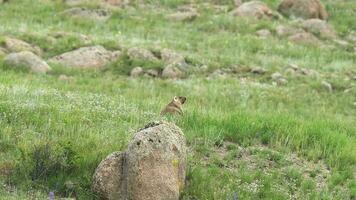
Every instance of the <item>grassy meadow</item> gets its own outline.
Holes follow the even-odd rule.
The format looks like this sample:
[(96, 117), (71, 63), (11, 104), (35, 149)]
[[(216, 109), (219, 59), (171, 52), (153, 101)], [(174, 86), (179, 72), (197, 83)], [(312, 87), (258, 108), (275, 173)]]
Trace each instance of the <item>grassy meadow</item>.
[[(133, 133), (149, 122), (164, 119), (159, 114), (160, 109), (176, 95), (187, 96), (184, 116), (165, 119), (173, 121), (181, 128), (186, 136), (189, 148), (187, 180), (181, 200), (232, 199), (235, 192), (240, 199), (306, 199), (341, 200), (356, 199), (356, 61), (355, 44), (339, 45), (329, 40), (323, 40), (324, 47), (296, 44), (275, 35), (277, 25), (293, 23), (291, 19), (267, 20), (256, 21), (233, 17), (230, 12), (234, 8), (233, 1), (219, 0), (154, 0), (146, 1), (147, 7), (134, 2), (126, 9), (113, 10), (113, 15), (105, 22), (74, 18), (58, 14), (69, 7), (58, 0), (10, 0), (10, 3), (0, 4), (0, 45), (6, 36), (15, 37), (39, 46), (43, 51), (42, 58), (47, 60), (53, 56), (84, 46), (101, 45), (108, 49), (125, 51), (131, 47), (141, 47), (156, 51), (162, 48), (173, 49), (183, 55), (191, 66), (186, 78), (176, 80), (142, 77), (134, 78), (127, 76), (131, 69), (140, 64), (143, 68), (162, 67), (160, 63), (131, 61), (121, 58), (100, 70), (76, 70), (50, 63), (53, 70), (46, 74), (37, 74), (22, 70), (11, 69), (3, 64), (3, 59), (0, 55), (0, 199), (47, 199), (48, 191), (54, 191), (57, 197), (75, 197), (79, 199), (97, 199), (90, 189), (92, 176), (99, 162), (112, 152), (124, 150)], [(330, 15), (329, 22), (336, 30), (340, 38), (346, 37), (351, 30), (356, 31), (356, 2), (344, 0), (323, 0)], [(269, 76), (275, 72), (282, 72), (290, 64), (317, 71), (320, 76), (287, 76), (288, 83), (284, 85), (275, 85)], [(193, 2), (201, 15), (192, 22), (173, 22), (165, 17), (174, 12), (177, 7)], [(220, 78), (208, 77), (217, 68), (260, 66), (267, 70), (266, 74), (239, 73)], [(270, 29), (273, 35), (267, 39), (258, 38), (254, 32), (261, 29)], [(57, 32), (71, 33), (53, 41), (50, 36)], [(275, 11), (280, 0), (264, 0)], [(64, 81), (57, 78), (62, 74), (74, 77), (74, 81)], [(322, 81), (328, 81), (333, 87), (332, 93), (323, 86)], [(215, 10), (213, 5), (220, 5), (228, 11)], [(88, 36), (89, 40), (81, 40), (81, 34)], [(87, 4), (91, 8), (98, 8), (96, 4)]]

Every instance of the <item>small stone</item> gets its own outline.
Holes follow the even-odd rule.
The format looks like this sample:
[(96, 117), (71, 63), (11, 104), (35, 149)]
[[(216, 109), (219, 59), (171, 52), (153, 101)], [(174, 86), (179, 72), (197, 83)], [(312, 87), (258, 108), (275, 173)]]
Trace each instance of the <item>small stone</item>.
[(23, 67), (28, 69), (36, 73), (45, 73), (51, 70), (50, 66), (44, 61), (39, 57), (33, 53), (29, 51), (23, 51), (21, 52), (8, 54), (4, 59), (4, 62), (7, 66), (17, 68), (21, 68)]
[(323, 82), (321, 83), (324, 88), (329, 92), (332, 92), (333, 90), (332, 85), (329, 83), (325, 81), (321, 81)]
[(130, 73), (130, 76), (133, 77), (138, 77), (144, 74), (144, 70), (140, 67), (136, 67), (132, 69)]
[(300, 44), (315, 45), (320, 45), (321, 43), (319, 39), (318, 39), (313, 35), (309, 33), (298, 33), (288, 37), (288, 40), (292, 41), (292, 42)]
[(10, 52), (16, 52), (29, 51), (37, 55), (41, 55), (42, 53), (42, 51), (38, 46), (32, 45), (28, 43), (18, 39), (6, 37), (4, 41), (4, 47)]
[(271, 9), (263, 2), (254, 0), (254, 1), (245, 2), (234, 10), (233, 13), (234, 16), (250, 18), (257, 19), (267, 18), (268, 19), (272, 18), (274, 15)]
[(150, 69), (146, 71), (145, 74), (151, 77), (158, 77), (159, 76), (159, 72), (157, 70), (153, 69)]
[(68, 75), (61, 74), (58, 78), (58, 80), (67, 82), (71, 82), (75, 81), (75, 78), (71, 76), (66, 76)]
[(270, 31), (267, 29), (262, 29), (258, 31), (257, 30), (256, 35), (262, 38), (267, 38), (271, 36), (272, 35)]
[(103, 9), (97, 9), (91, 10), (86, 8), (76, 7), (75, 8), (71, 8), (64, 11), (61, 14), (84, 19), (100, 20), (104, 21), (110, 18), (112, 14), (108, 11)]
[(180, 78), (184, 75), (183, 74), (174, 64), (171, 64), (164, 68), (164, 70), (162, 72), (162, 76), (163, 78), (176, 79)]
[(158, 61), (158, 60), (151, 51), (150, 51), (146, 49), (134, 47), (129, 49), (128, 49), (127, 53), (130, 59), (144, 60), (151, 61)]
[(256, 66), (258, 67), (252, 67), (251, 69), (251, 73), (258, 74), (264, 74), (268, 71), (261, 67)]

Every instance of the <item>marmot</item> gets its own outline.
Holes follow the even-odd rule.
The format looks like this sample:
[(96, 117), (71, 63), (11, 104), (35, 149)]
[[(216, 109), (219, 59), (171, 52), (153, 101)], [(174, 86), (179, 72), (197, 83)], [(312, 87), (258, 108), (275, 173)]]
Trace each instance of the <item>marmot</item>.
[(177, 114), (183, 115), (182, 105), (185, 103), (186, 99), (186, 97), (180, 96), (179, 97), (175, 96), (171, 102), (163, 109), (162, 108), (161, 115), (163, 115), (168, 113), (173, 114)]

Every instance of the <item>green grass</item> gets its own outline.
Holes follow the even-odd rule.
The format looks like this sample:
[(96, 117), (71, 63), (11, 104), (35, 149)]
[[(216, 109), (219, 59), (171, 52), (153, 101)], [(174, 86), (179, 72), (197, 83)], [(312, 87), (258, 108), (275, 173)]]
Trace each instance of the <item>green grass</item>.
[[(67, 8), (58, 1), (41, 0), (31, 1), (14, 0), (13, 3), (0, 5), (0, 39), (5, 36), (14, 36), (41, 47), (44, 51), (44, 59), (84, 46), (100, 44), (109, 49), (126, 51), (129, 47), (142, 47), (153, 50), (171, 48), (184, 55), (192, 66), (190, 77), (180, 80), (166, 80), (147, 78), (130, 78), (126, 76), (132, 67), (162, 68), (164, 63), (133, 60), (124, 55), (101, 71), (87, 70), (79, 71), (52, 64), (53, 71), (43, 76), (19, 70), (12, 70), (0, 63), (0, 199), (27, 199), (33, 197), (44, 199), (49, 191), (54, 191), (60, 197), (76, 196), (80, 199), (97, 199), (90, 189), (91, 179), (96, 167), (103, 158), (114, 151), (124, 150), (134, 131), (151, 121), (160, 119), (159, 110), (175, 95), (188, 96), (184, 117), (171, 119), (184, 131), (191, 150), (188, 161), (187, 184), (181, 199), (231, 199), (235, 191), (241, 199), (352, 199), (356, 197), (355, 173), (356, 169), (356, 108), (354, 104), (356, 100), (355, 80), (344, 79), (355, 76), (356, 54), (349, 49), (340, 46), (323, 48), (290, 43), (284, 38), (273, 37), (266, 40), (255, 37), (255, 31), (264, 28), (273, 30), (277, 25), (291, 23), (286, 19), (275, 21), (252, 21), (234, 18), (229, 13), (219, 12), (197, 0), (197, 7), (202, 16), (191, 22), (173, 22), (166, 18), (175, 8), (188, 2), (183, 0), (169, 1), (150, 1), (154, 9), (134, 7), (123, 10), (116, 10), (107, 22), (98, 22), (81, 20), (55, 14)], [(354, 11), (356, 4), (350, 1), (323, 1), (331, 14), (329, 21), (343, 37), (356, 28)], [(262, 66), (268, 70), (266, 75), (239, 74), (220, 79), (208, 79), (194, 70), (201, 65), (207, 65), (210, 71), (219, 68), (254, 66)], [(274, 71), (282, 71), (290, 63), (318, 71), (319, 77), (288, 77), (288, 85), (275, 87), (269, 77)], [(330, 93), (320, 84), (324, 79), (333, 84), (334, 91)], [(68, 82), (58, 80), (60, 74), (72, 75), (76, 81)], [(233, 6), (231, 1), (208, 1), (225, 5), (231, 10)], [(53, 35), (59, 31), (71, 33), (56, 39)], [(279, 1), (266, 1), (272, 8), (276, 8)], [(90, 40), (83, 40), (80, 33), (89, 36)], [(349, 94), (343, 91), (350, 87), (355, 87)], [(323, 41), (326, 45), (332, 45), (332, 41)], [(291, 161), (292, 154), (298, 158)], [(317, 179), (322, 176), (322, 185)]]

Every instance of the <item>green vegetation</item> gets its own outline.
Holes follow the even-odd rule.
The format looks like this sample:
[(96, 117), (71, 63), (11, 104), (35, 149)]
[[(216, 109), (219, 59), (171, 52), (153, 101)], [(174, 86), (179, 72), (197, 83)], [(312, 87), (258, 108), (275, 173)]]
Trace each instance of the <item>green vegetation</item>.
[[(226, 12), (218, 12), (211, 7), (212, 3), (224, 5), (233, 10), (233, 1), (196, 1), (200, 16), (192, 22), (172, 22), (165, 16), (174, 12), (177, 6), (187, 4), (188, 0), (154, 0), (148, 1), (153, 8), (135, 5), (126, 9), (114, 10), (111, 18), (105, 22), (76, 19), (58, 14), (67, 8), (61, 1), (39, 0), (12, 0), (7, 4), (0, 4), (0, 44), (5, 36), (14, 36), (42, 48), (44, 59), (84, 46), (99, 44), (110, 50), (125, 50), (130, 47), (144, 47), (154, 51), (160, 48), (171, 48), (184, 55), (193, 68), (187, 78), (180, 80), (167, 80), (143, 77), (130, 79), (127, 75), (133, 67), (158, 68), (164, 63), (131, 60), (124, 55), (103, 70), (76, 70), (54, 65), (50, 73), (43, 75), (10, 69), (0, 60), (0, 199), (28, 199), (32, 197), (45, 199), (49, 191), (54, 191), (56, 195), (63, 197), (76, 196), (80, 199), (97, 199), (90, 189), (92, 175), (99, 162), (111, 152), (123, 150), (134, 131), (152, 120), (160, 120), (159, 111), (175, 95), (188, 96), (184, 117), (172, 118), (185, 134), (190, 148), (186, 187), (181, 199), (231, 199), (235, 191), (241, 199), (356, 199), (356, 98), (355, 77), (356, 55), (352, 48), (343, 46), (327, 47), (333, 41), (323, 41), (326, 47), (293, 44), (286, 39), (274, 36), (266, 40), (255, 36), (256, 31), (265, 27), (273, 32), (279, 24), (290, 23), (288, 19), (252, 21), (235, 18)], [(351, 30), (356, 30), (356, 2), (325, 0), (325, 4), (331, 16), (329, 21), (343, 38)], [(273, 85), (270, 76), (273, 72), (283, 71), (288, 64), (295, 64), (302, 68), (317, 70), (322, 76), (288, 77), (288, 84), (280, 86)], [(207, 78), (207, 74), (219, 68), (227, 68), (234, 66), (262, 66), (269, 71), (264, 75), (250, 74), (234, 74), (225, 78)], [(69, 82), (57, 79), (62, 73), (72, 77), (76, 80)], [(331, 93), (320, 83), (325, 79), (334, 87)], [(265, 0), (274, 10), (280, 1)], [(52, 40), (57, 32), (66, 32), (70, 34)], [(202, 73), (197, 70), (202, 65), (208, 65), (208, 70)], [(353, 86), (353, 90), (347, 93), (343, 91)], [(91, 40), (85, 40), (81, 34), (87, 35)]]

